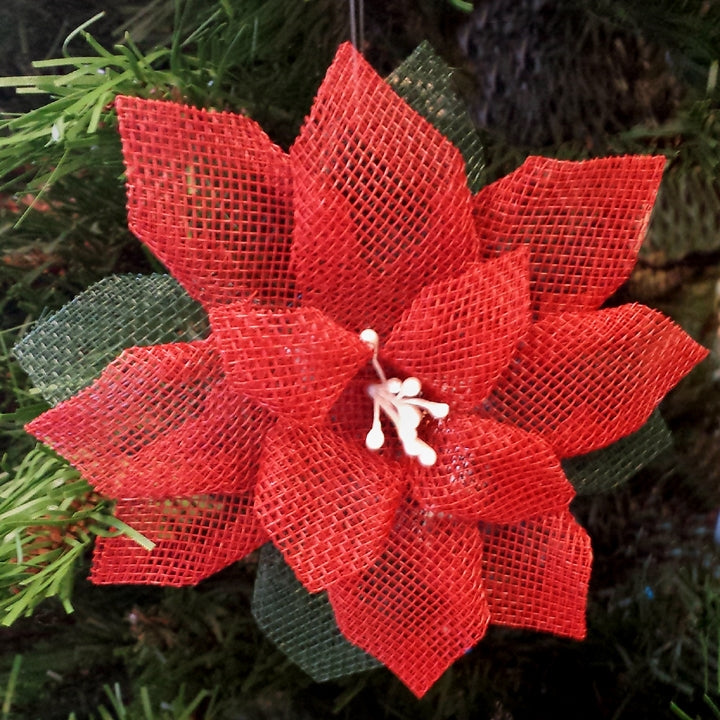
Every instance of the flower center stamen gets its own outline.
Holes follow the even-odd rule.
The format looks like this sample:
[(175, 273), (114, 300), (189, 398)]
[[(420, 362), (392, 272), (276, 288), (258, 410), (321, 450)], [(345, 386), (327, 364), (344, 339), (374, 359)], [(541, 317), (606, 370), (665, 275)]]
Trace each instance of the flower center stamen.
[(379, 336), (373, 329), (366, 329), (360, 335), (360, 339), (371, 347), (373, 351), (372, 364), (381, 382), (369, 385), (366, 391), (373, 401), (373, 421), (372, 426), (366, 437), (366, 446), (372, 450), (378, 450), (384, 445), (385, 439), (381, 424), (380, 411), (384, 412), (394, 426), (405, 453), (411, 457), (416, 457), (422, 465), (430, 466), (436, 463), (437, 455), (433, 448), (418, 437), (417, 430), (425, 412), (437, 420), (446, 417), (449, 412), (449, 406), (445, 403), (432, 402), (418, 397), (422, 389), (420, 380), (415, 377), (409, 377), (404, 380), (394, 377), (388, 379), (378, 359)]

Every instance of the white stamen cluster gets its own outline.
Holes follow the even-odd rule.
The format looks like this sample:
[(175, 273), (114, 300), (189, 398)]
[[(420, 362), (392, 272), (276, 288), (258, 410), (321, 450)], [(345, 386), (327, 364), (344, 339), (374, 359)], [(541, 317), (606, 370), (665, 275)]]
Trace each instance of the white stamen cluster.
[(367, 391), (373, 402), (373, 424), (366, 437), (366, 446), (373, 451), (384, 446), (385, 438), (381, 425), (380, 410), (384, 412), (395, 427), (405, 453), (411, 457), (416, 457), (422, 465), (431, 466), (436, 463), (437, 457), (435, 450), (417, 436), (417, 430), (425, 412), (436, 419), (447, 417), (450, 407), (445, 403), (431, 402), (418, 397), (422, 389), (420, 380), (415, 377), (409, 377), (402, 381), (398, 378), (387, 378), (378, 360), (379, 336), (373, 329), (365, 329), (359, 337), (373, 349), (372, 364), (381, 382), (369, 385)]

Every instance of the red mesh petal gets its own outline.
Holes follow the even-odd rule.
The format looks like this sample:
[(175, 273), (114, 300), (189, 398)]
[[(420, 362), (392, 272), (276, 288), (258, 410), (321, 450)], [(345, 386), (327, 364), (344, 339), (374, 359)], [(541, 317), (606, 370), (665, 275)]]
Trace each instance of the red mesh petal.
[(385, 336), (413, 295), (431, 280), (456, 274), (476, 252), (477, 244), (472, 213), (472, 201), (466, 183), (463, 159), (456, 148), (393, 92), (351, 45), (343, 44), (321, 86), (309, 116), (290, 152), (295, 190), (295, 225), (293, 233), (293, 259), (303, 300), (317, 306), (354, 332), (370, 327)]
[(539, 630), (580, 639), (586, 634), (585, 616), (588, 585), (591, 571), (592, 553), (589, 537), (568, 512), (516, 525), (486, 525), (481, 530), (484, 542), (483, 563), (483, 577), (492, 623)]
[(306, 429), (278, 424), (267, 436), (257, 488), (256, 510), (264, 526), (300, 581), (312, 592), (318, 591), (342, 578), (358, 572), (374, 561), (385, 545), (404, 487), (401, 477), (387, 464), (365, 449), (343, 440), (328, 430), (319, 428)]
[(448, 667), (481, 639), (488, 625), (489, 615), (482, 588), (481, 569), (481, 544), (477, 528), (472, 525), (426, 515), (415, 510), (400, 512), (386, 551), (374, 566), (361, 575), (339, 582), (328, 590), (340, 631), (351, 641), (381, 661), (405, 683), (418, 697), (422, 696)]
[(193, 585), (245, 556), (267, 541), (267, 537), (254, 514), (252, 494), (152, 500), (136, 499), (118, 501), (115, 510), (116, 516), (157, 544), (152, 551), (148, 551), (126, 536), (100, 538), (96, 540), (91, 579), (95, 584), (150, 584), (170, 586)]
[(653, 204), (660, 182), (665, 162), (663, 157), (629, 156), (573, 162), (531, 157), (517, 170), (480, 191), (475, 198), (475, 215), (483, 256), (490, 257), (525, 244), (530, 248), (530, 274), (534, 309), (542, 314), (561, 311), (597, 308), (626, 280), (635, 264), (637, 254), (646, 232)]
[(561, 457), (582, 454), (607, 445), (639, 429), (669, 390), (707, 355), (707, 351), (696, 343), (668, 318), (642, 305), (633, 304), (604, 310), (550, 316), (535, 324), (524, 345), (503, 376), (490, 399), (490, 414), (498, 419), (508, 421), (544, 437)]
[[(371, 427), (373, 420), (373, 403), (367, 391), (369, 385), (378, 383), (378, 376), (369, 362), (368, 365), (362, 368), (344, 390), (331, 410), (328, 418), (333, 430), (347, 439), (364, 447), (366, 436)], [(375, 453), (383, 455), (396, 447), (392, 440), (395, 432), (387, 432), (386, 437), (386, 445)]]
[(428, 441), (438, 454), (436, 465), (425, 468), (417, 464), (413, 484), (415, 497), (428, 510), (445, 513), (462, 520), (498, 523), (513, 523), (566, 508), (575, 494), (551, 448), (541, 438), (513, 426), (471, 416), (458, 414), (439, 424)]
[(394, 328), (383, 351), (402, 371), (421, 379), (423, 386), (451, 404), (452, 409), (472, 409), (488, 394), (515, 352), (517, 343), (526, 333), (530, 322), (527, 259), (526, 252), (515, 252), (490, 262), (473, 264), (470, 270), (459, 277), (438, 282), (426, 288), (419, 294)]
[(253, 295), (272, 302), (285, 303), (295, 296), (289, 272), (290, 240), (292, 221), (292, 190), (288, 156), (275, 146), (254, 121), (234, 114), (201, 110), (173, 103), (118, 96), (116, 104), (127, 172), (129, 225), (132, 231), (148, 246), (192, 296), (207, 307)]
[(276, 312), (260, 309), (248, 302), (211, 310), (210, 315), (213, 332), (229, 383), (236, 391), (253, 398), (259, 403), (276, 413), (290, 416), (298, 422), (319, 423), (359, 368), (370, 361), (372, 351), (358, 336), (343, 329), (314, 308), (306, 307)]
[(219, 358), (208, 341), (130, 348), (107, 367), (92, 385), (42, 415), (27, 426), (27, 430), (68, 459), (97, 490), (111, 497), (137, 497), (156, 498), (217, 492), (237, 492), (252, 487), (259, 461), (260, 441), (271, 420), (267, 412), (248, 399), (238, 396), (227, 387)]

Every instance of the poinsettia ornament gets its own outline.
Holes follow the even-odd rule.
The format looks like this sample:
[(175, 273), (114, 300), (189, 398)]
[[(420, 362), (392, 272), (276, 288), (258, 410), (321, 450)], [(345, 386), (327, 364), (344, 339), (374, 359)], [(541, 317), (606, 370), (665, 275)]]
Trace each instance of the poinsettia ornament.
[(598, 309), (629, 275), (645, 232), (665, 161), (659, 157), (625, 157), (574, 163), (532, 157), (510, 175), (473, 195), (467, 184), (465, 163), (457, 147), (407, 105), (349, 44), (341, 46), (294, 145), (286, 154), (248, 117), (123, 96), (116, 102), (127, 170), (129, 226), (208, 314), (211, 331), (205, 339), (128, 348), (93, 382), (31, 423), (28, 430), (69, 459), (100, 492), (118, 499), (116, 515), (157, 543), (149, 553), (122, 537), (99, 539), (92, 574), (94, 582), (195, 583), (270, 540), (309, 593), (327, 592), (340, 633), (393, 671), (418, 697), (423, 695), (446, 668), (482, 638), (490, 622), (583, 638), (591, 554), (590, 540), (568, 509), (575, 493), (559, 462), (606, 446), (640, 429), (667, 392), (707, 354), (667, 318), (640, 304)]

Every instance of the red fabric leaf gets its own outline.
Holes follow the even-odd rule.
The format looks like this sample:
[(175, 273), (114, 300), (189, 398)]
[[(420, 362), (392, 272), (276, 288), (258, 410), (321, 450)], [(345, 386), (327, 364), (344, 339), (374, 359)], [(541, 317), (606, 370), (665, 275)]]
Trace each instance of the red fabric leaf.
[(530, 250), (530, 275), (534, 310), (541, 314), (597, 308), (626, 280), (635, 264), (637, 254), (647, 229), (653, 204), (660, 182), (665, 162), (663, 157), (628, 156), (576, 162), (561, 161), (531, 156), (517, 170), (480, 191), (475, 198), (475, 216), (483, 257), (491, 257), (526, 244)]
[(461, 520), (500, 523), (513, 523), (566, 509), (575, 493), (565, 476), (556, 455), (543, 439), (510, 425), (457, 413), (439, 424), (428, 440), (439, 456), (436, 465), (422, 468), (417, 462), (413, 482), (414, 496), (426, 509), (451, 516)]
[(502, 421), (508, 421), (543, 437), (561, 457), (582, 454), (605, 446), (639, 429), (669, 390), (707, 355), (707, 351), (696, 343), (668, 318), (642, 305), (633, 304), (603, 310), (550, 316), (534, 325), (524, 344), (489, 398), (488, 414)]
[(476, 644), (484, 636), (490, 617), (483, 591), (481, 575), (481, 544), (477, 527), (431, 516), (415, 509), (405, 509), (399, 513), (386, 550), (378, 561), (363, 574), (343, 580), (329, 588), (328, 594), (341, 632), (351, 641), (378, 659), (402, 680), (416, 696), (421, 697), (453, 662)]
[(486, 525), (481, 527), (484, 551), (482, 560), (484, 585), (492, 623), (538, 630), (580, 639), (586, 635), (585, 613), (592, 558), (592, 551), (589, 537), (568, 511), (515, 525)]
[(370, 361), (373, 352), (358, 336), (343, 329), (314, 308), (306, 307), (275, 312), (261, 309), (249, 302), (211, 309), (210, 317), (214, 338), (222, 359), (228, 381), (237, 392), (250, 397), (277, 414), (290, 417), (304, 424), (318, 424), (359, 369)]
[(284, 304), (295, 296), (289, 271), (290, 241), (292, 222), (292, 188), (288, 156), (272, 143), (255, 121), (234, 114), (201, 110), (173, 103), (118, 96), (116, 105), (127, 173), (129, 227), (165, 265), (191, 296), (207, 307), (252, 295), (268, 301)]
[(148, 551), (126, 536), (96, 538), (91, 578), (95, 584), (150, 584), (168, 586), (193, 585), (246, 556), (265, 542), (267, 538), (253, 511), (253, 497), (250, 493), (242, 495), (201, 496), (161, 500), (121, 499), (116, 504), (114, 515), (157, 544), (153, 550)]
[(343, 440), (325, 428), (306, 429), (279, 423), (267, 436), (257, 488), (256, 511), (269, 535), (299, 579), (310, 592), (316, 592), (349, 575), (357, 573), (373, 562), (382, 551), (390, 531), (405, 485), (391, 466), (364, 449)]
[(454, 276), (477, 251), (471, 196), (466, 184), (464, 162), (457, 148), (397, 96), (350, 44), (343, 44), (330, 67), (299, 136), (290, 151), (294, 185), (295, 223), (293, 234), (293, 260), (302, 300), (318, 307), (347, 328), (358, 332), (370, 326), (385, 337), (413, 295), (432, 279)]
[(250, 400), (236, 395), (227, 386), (219, 358), (209, 341), (129, 348), (109, 365), (92, 385), (34, 420), (26, 427), (29, 432), (67, 458), (98, 491), (111, 497), (162, 498), (166, 496), (205, 494), (211, 492), (232, 493), (247, 490), (255, 481), (261, 440), (272, 420), (266, 412)]
[(383, 350), (383, 354), (408, 375), (418, 376), (424, 388), (450, 404), (452, 410), (471, 410), (485, 398), (513, 356), (518, 342), (526, 333), (530, 323), (527, 254), (523, 251), (508, 254), (497, 260), (474, 264), (460, 277), (440, 281), (423, 289), (395, 326)]

